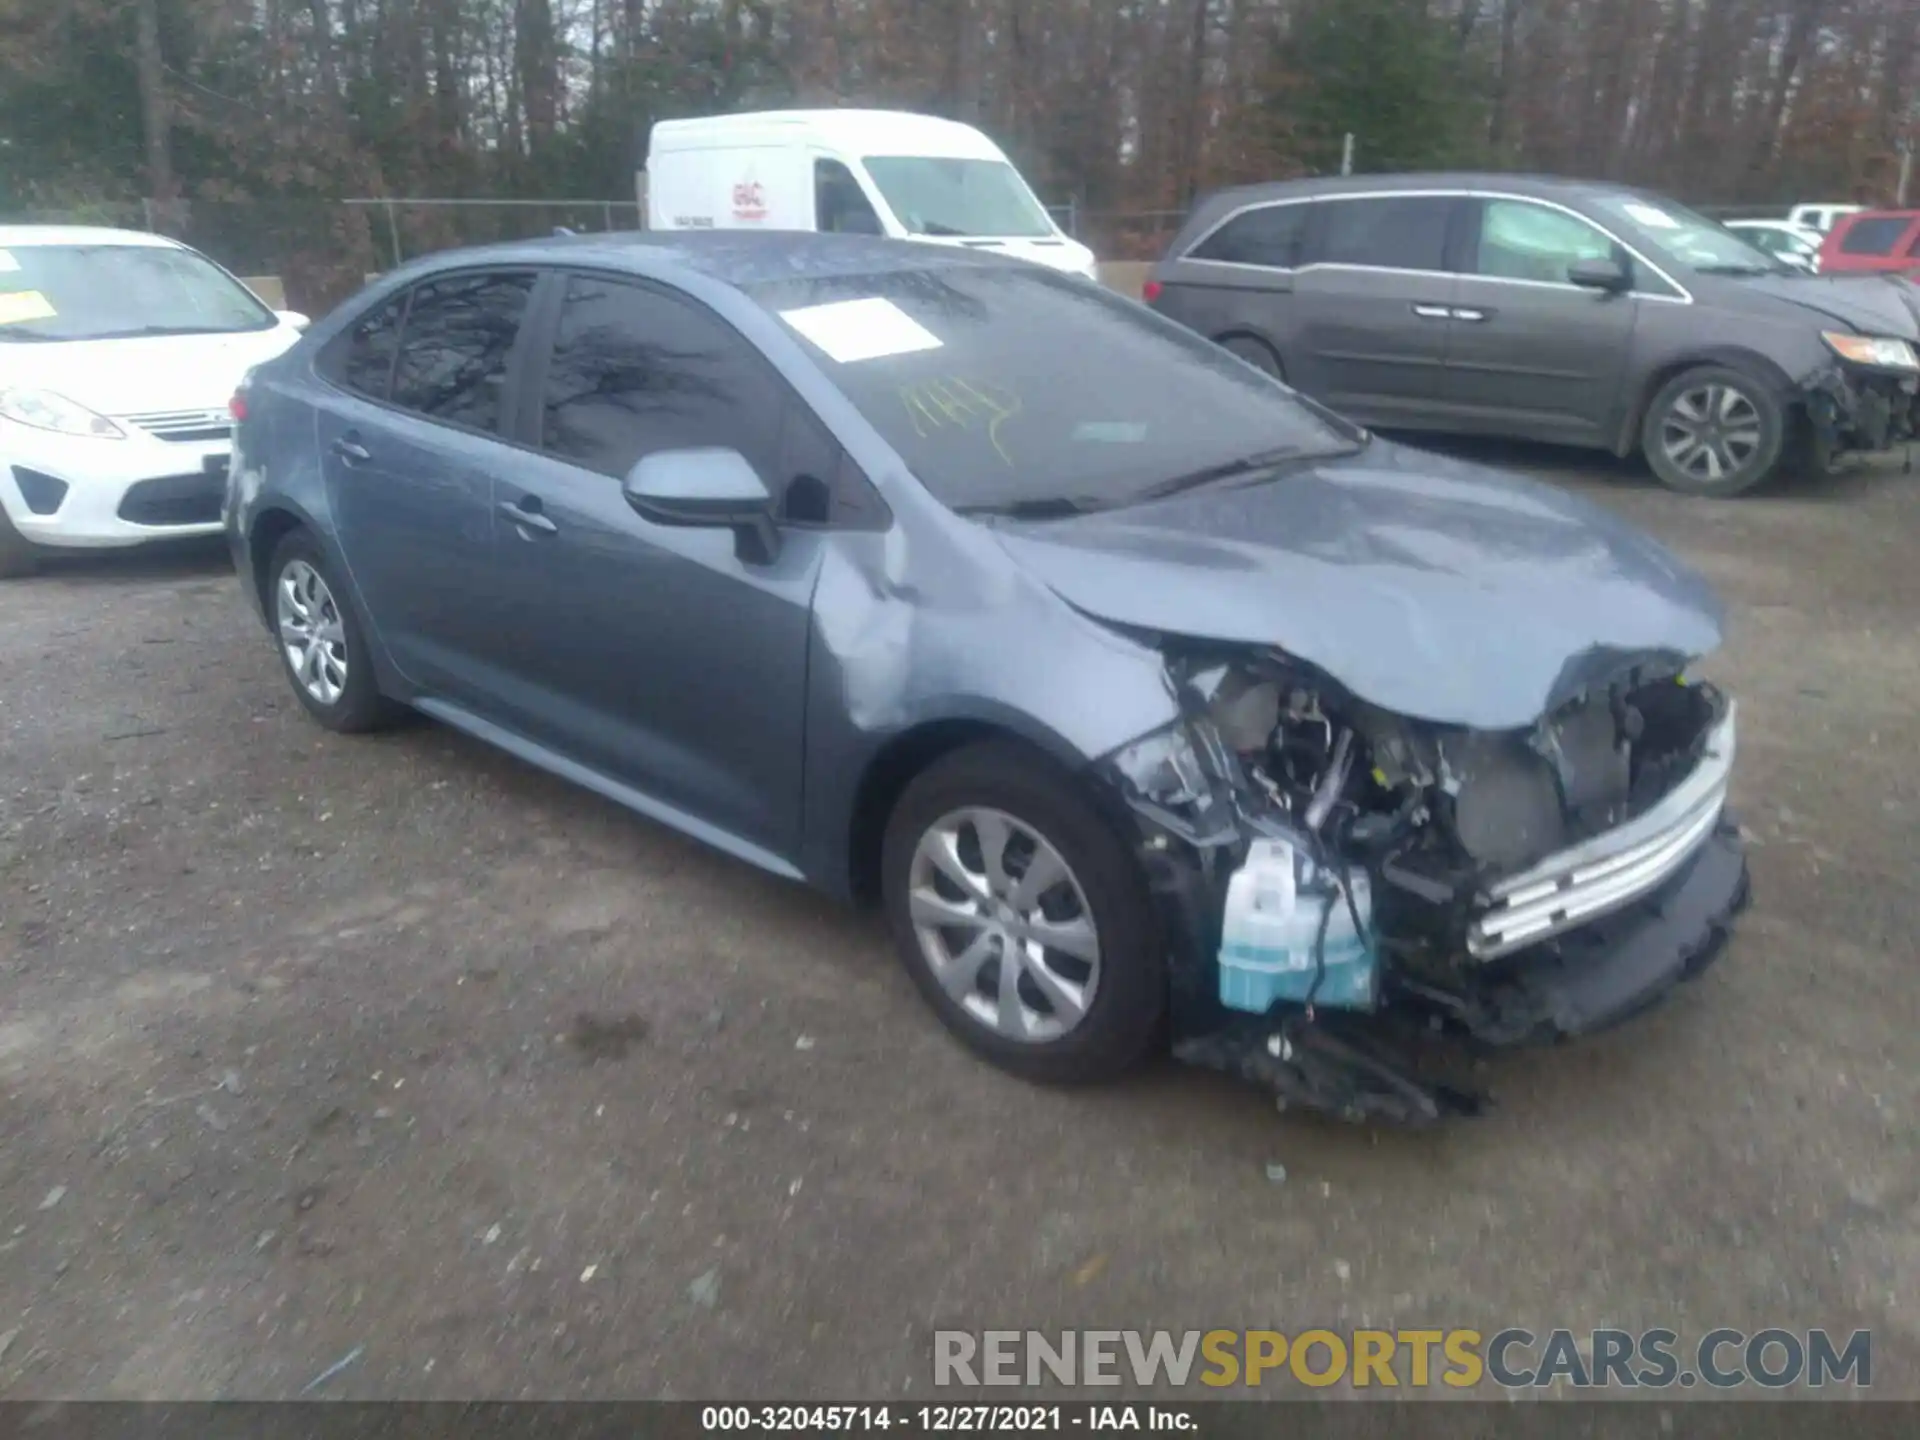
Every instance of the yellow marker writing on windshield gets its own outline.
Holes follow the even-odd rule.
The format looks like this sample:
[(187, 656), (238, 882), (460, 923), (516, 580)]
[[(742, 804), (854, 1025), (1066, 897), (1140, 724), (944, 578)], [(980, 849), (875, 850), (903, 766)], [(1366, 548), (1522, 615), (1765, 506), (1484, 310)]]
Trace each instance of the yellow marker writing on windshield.
[(989, 440), (1006, 463), (1013, 464), (1002, 442), (1001, 426), (1022, 411), (1020, 397), (998, 386), (957, 377), (943, 377), (901, 386), (900, 397), (918, 433), (923, 438), (950, 426), (965, 430), (984, 422)]

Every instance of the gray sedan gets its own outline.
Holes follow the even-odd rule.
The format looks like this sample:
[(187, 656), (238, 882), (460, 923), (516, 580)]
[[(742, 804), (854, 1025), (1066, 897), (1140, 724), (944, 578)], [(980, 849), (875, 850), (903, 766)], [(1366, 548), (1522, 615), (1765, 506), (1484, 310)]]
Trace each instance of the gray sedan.
[(1299, 181), (1222, 191), (1201, 201), (1146, 284), (1149, 303), (1275, 376), (1366, 424), (1417, 431), (1504, 435), (1644, 456), (1657, 478), (1677, 491), (1724, 496), (1745, 493), (1789, 465), (1828, 466), (1841, 453), (1881, 451), (1920, 434), (1920, 286), (1876, 277), (1816, 277), (1783, 266), (1726, 229), (1657, 195), (1586, 182), (1505, 175), (1442, 174)]
[(322, 726), (351, 733), (421, 711), (773, 873), (882, 906), (904, 963), (941, 1019), (988, 1060), (1038, 1080), (1113, 1076), (1159, 1045), (1343, 1113), (1423, 1121), (1472, 1101), (1408, 1048), (1444, 1034), (1503, 1044), (1582, 1033), (1630, 1015), (1714, 958), (1746, 896), (1746, 861), (1724, 803), (1735, 742), (1732, 700), (1683, 672), (1721, 636), (1718, 603), (1695, 573), (1605, 512), (1554, 491), (1378, 441), (1167, 320), (1082, 281), (990, 255), (847, 237), (700, 235), (548, 241), (444, 255), (392, 274), (251, 377), (241, 395), (226, 517), (239, 567), (299, 701)]

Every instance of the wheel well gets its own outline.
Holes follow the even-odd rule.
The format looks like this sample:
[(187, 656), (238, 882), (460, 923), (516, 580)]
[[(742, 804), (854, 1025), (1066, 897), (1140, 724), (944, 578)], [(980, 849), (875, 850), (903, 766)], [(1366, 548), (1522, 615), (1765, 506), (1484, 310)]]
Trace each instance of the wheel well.
[(289, 511), (269, 508), (255, 519), (249, 542), (249, 556), (253, 572), (251, 579), (264, 611), (271, 612), (271, 598), (268, 594), (268, 569), (273, 553), (285, 536), (303, 527), (303, 522)]
[(1641, 432), (1651, 401), (1667, 383), (1690, 370), (1714, 367), (1722, 367), (1741, 371), (1767, 384), (1775, 393), (1790, 424), (1795, 401), (1792, 382), (1777, 365), (1761, 356), (1744, 351), (1697, 353), (1668, 363), (1655, 371), (1634, 399), (1631, 409), (1624, 417), (1616, 452), (1623, 457), (1635, 455), (1641, 448)]
[(1276, 366), (1284, 377), (1285, 369), (1276, 346), (1264, 336), (1253, 331), (1243, 328), (1234, 328), (1221, 333), (1213, 337), (1213, 343), (1225, 347), (1230, 341), (1239, 340), (1249, 341), (1259, 345), (1273, 356)]
[[(849, 839), (848, 874), (852, 895), (858, 905), (871, 906), (880, 900), (882, 852), (888, 820), (905, 790), (917, 776), (946, 756), (966, 746), (989, 739), (1028, 744), (1014, 732), (986, 722), (969, 720), (946, 720), (921, 725), (891, 740), (869, 765), (860, 782), (853, 807)], [(1045, 754), (1039, 747), (1032, 747), (1034, 754)]]

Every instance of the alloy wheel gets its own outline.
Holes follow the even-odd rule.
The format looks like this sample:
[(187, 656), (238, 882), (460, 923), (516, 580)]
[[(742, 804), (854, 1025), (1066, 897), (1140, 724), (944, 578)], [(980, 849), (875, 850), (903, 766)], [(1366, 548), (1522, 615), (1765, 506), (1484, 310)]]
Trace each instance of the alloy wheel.
[(1662, 420), (1661, 442), (1667, 458), (1677, 469), (1696, 480), (1710, 484), (1728, 479), (1743, 471), (1763, 447), (1765, 434), (1762, 415), (1753, 400), (1735, 386), (1716, 382), (1689, 388), (1676, 397)]
[(1000, 810), (974, 807), (948, 813), (924, 831), (913, 853), (908, 878), (909, 913), (922, 958), (946, 993), (982, 1026), (1007, 1039), (1028, 1043), (1055, 1041), (1081, 1024), (1094, 1000), (1101, 974), (1101, 945), (1084, 890), (1059, 850), (1031, 826)]
[(276, 588), (276, 619), (285, 657), (297, 684), (319, 705), (332, 706), (340, 699), (347, 681), (348, 661), (344, 624), (336, 601), (320, 572), (305, 560), (293, 559), (282, 569)]

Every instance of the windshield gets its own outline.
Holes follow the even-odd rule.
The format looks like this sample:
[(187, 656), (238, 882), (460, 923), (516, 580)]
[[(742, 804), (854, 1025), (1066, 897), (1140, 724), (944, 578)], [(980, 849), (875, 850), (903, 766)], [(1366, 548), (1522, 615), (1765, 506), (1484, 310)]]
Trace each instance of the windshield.
[(116, 244), (20, 246), (0, 252), (0, 342), (90, 340), (164, 334), (228, 333), (269, 329), (278, 322), (272, 312), (247, 290), (201, 255), (172, 247)]
[(893, 273), (783, 280), (749, 288), (811, 347), (832, 379), (940, 501), (958, 510), (1098, 509), (1126, 505), (1189, 483), (1227, 482), (1231, 474), (1259, 480), (1252, 456), (1270, 469), (1275, 461), (1352, 452), (1365, 434), (1323, 413), (1203, 338), (1084, 281), (1027, 266), (944, 266)]
[(1664, 199), (1611, 195), (1599, 198), (1598, 206), (1616, 220), (1624, 220), (1658, 251), (1661, 258), (1702, 273), (1743, 274), (1772, 274), (1783, 268), (1775, 260), (1721, 224)]
[(868, 156), (862, 161), (893, 213), (910, 233), (932, 236), (1014, 238), (1052, 236), (1053, 224), (1013, 167), (1004, 161), (906, 156)]

